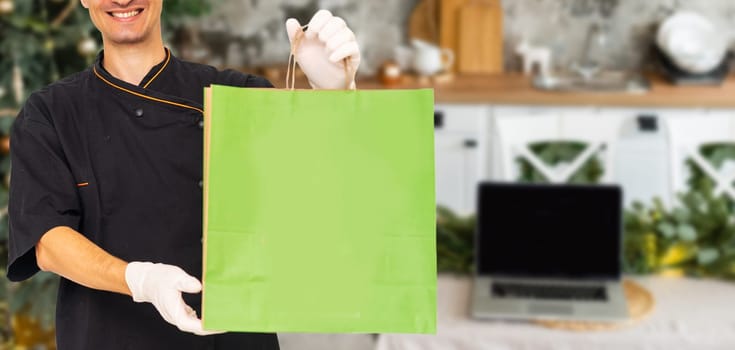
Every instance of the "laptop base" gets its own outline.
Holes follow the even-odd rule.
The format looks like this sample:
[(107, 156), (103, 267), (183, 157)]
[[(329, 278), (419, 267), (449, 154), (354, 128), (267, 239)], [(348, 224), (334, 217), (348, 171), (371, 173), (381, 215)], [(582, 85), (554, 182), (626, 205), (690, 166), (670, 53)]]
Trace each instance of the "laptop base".
[[(600, 321), (620, 321), (628, 318), (627, 304), (624, 294), (621, 281), (617, 280), (601, 281), (555, 280), (508, 278), (476, 277), (474, 282), (471, 305), (471, 316), (478, 319), (553, 320)], [(551, 289), (560, 287), (605, 288), (605, 300), (578, 300), (568, 297), (561, 297), (557, 298), (553, 295), (546, 297), (520, 297), (509, 295), (502, 296), (497, 291), (493, 293), (492, 283), (500, 283), (506, 285), (522, 285), (547, 286)]]

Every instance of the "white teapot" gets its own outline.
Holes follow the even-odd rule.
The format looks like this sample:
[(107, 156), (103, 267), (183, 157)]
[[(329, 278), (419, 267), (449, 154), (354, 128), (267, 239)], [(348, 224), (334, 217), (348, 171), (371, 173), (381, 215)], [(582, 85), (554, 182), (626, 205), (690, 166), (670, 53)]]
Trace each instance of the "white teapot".
[(412, 46), (414, 47), (413, 58), (413, 67), (416, 72), (424, 76), (430, 76), (450, 69), (454, 62), (455, 57), (453, 52), (451, 49), (441, 48), (428, 42), (417, 39), (412, 40)]

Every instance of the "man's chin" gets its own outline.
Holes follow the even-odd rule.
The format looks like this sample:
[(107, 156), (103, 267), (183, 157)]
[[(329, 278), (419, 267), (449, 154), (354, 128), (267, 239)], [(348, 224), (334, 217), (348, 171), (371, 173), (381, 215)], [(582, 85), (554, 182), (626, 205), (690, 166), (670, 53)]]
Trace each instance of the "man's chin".
[(139, 44), (145, 42), (145, 36), (137, 34), (132, 34), (118, 33), (115, 35), (113, 35), (107, 38), (110, 43), (117, 45), (132, 45)]

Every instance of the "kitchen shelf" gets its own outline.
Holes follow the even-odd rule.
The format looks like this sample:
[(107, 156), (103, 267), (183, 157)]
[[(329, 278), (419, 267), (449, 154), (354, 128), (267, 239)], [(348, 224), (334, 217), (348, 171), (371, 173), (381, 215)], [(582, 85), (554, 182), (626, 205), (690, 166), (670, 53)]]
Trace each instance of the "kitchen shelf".
[[(450, 81), (441, 84), (429, 85), (414, 83), (403, 84), (392, 88), (400, 89), (430, 87), (435, 88), (436, 103), (452, 103), (506, 105), (582, 106), (647, 107), (708, 108), (735, 108), (735, 75), (729, 76), (721, 86), (675, 86), (655, 75), (647, 76), (651, 83), (651, 90), (645, 93), (635, 94), (620, 92), (611, 93), (589, 92), (558, 92), (542, 91), (534, 88), (530, 77), (519, 74), (508, 73), (497, 75), (459, 75)], [(387, 88), (374, 79), (358, 79), (358, 89), (383, 89)]]

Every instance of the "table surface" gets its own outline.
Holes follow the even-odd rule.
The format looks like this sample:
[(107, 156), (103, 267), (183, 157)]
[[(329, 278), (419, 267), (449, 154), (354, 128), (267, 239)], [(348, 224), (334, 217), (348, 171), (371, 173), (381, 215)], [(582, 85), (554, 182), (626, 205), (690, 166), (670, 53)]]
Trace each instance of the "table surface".
[(542, 326), (524, 322), (484, 321), (471, 320), (468, 316), (471, 282), (469, 278), (443, 275), (438, 278), (437, 299), (438, 329), (436, 335), (418, 335), (386, 334), (379, 336), (377, 350), (410, 350), (417, 349), (434, 350), (525, 349), (726, 349), (735, 349), (735, 283), (684, 278), (646, 277), (631, 277), (652, 292), (656, 302), (655, 309), (647, 318), (633, 326), (615, 330), (587, 332), (579, 332), (549, 329)]

